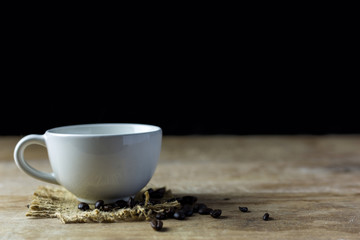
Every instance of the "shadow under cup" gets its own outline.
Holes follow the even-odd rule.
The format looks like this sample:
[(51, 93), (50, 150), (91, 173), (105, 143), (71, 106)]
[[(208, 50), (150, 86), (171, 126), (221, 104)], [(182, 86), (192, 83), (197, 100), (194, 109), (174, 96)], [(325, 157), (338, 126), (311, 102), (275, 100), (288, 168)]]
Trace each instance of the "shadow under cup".
[[(48, 130), (44, 135), (29, 135), (20, 140), (15, 149), (14, 155), (15, 161), (19, 168), (31, 176), (43, 181), (61, 185), (74, 194), (81, 202), (93, 203), (101, 199), (108, 203), (121, 199), (126, 199), (140, 191), (150, 180), (156, 168), (161, 149), (162, 129), (156, 126), (140, 124), (88, 124), (84, 125), (76, 125), (56, 128)], [(23, 158), (24, 149), (31, 144), (39, 144), (47, 147), (49, 158), (53, 173), (45, 173), (32, 168)]]

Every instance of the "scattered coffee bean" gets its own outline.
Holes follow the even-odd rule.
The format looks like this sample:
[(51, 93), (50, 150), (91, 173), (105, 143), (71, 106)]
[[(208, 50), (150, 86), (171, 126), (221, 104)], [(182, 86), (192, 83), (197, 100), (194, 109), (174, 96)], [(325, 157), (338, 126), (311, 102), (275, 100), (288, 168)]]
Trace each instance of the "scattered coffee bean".
[(167, 217), (165, 212), (160, 212), (156, 214), (155, 217), (156, 219), (161, 220), (165, 220), (166, 218)]
[(175, 212), (173, 216), (173, 218), (177, 219), (178, 220), (184, 220), (186, 217), (185, 213), (181, 210), (179, 210)]
[(197, 198), (193, 196), (184, 196), (180, 199), (179, 200), (180, 204), (183, 205), (193, 205), (197, 200)]
[(204, 204), (202, 203), (196, 203), (193, 207), (193, 212), (196, 213), (200, 210), (199, 209), (208, 207)]
[(88, 204), (83, 202), (82, 202), (78, 204), (78, 209), (85, 211), (90, 209)]
[(126, 201), (122, 200), (119, 200), (114, 203), (118, 206), (117, 207), (121, 209), (121, 208), (125, 208), (128, 207), (128, 203)]
[(167, 219), (168, 218), (173, 218), (175, 212), (175, 208), (169, 208), (169, 209), (165, 211)]
[(130, 197), (128, 201), (128, 206), (131, 208), (133, 208), (136, 204), (135, 200), (133, 199), (135, 198)]
[(160, 204), (162, 202), (160, 200), (154, 199), (150, 199), (149, 202), (152, 206), (153, 205)]
[(182, 209), (180, 209), (184, 212), (185, 216), (192, 216), (193, 214), (193, 209), (192, 205), (184, 205)]
[(102, 208), (104, 205), (104, 201), (102, 200), (98, 200), (95, 204), (95, 208), (98, 209), (102, 209)]
[(163, 226), (163, 222), (162, 221), (157, 219), (153, 219), (150, 223), (151, 226), (154, 230), (159, 231), (161, 230)]
[(166, 191), (166, 188), (164, 187), (162, 188), (160, 188), (156, 190), (150, 191), (148, 190), (150, 198), (155, 198), (160, 199), (158, 198), (163, 198), (164, 195)]
[(113, 210), (113, 206), (110, 204), (105, 204), (102, 209), (104, 210), (102, 211), (112, 211)]
[(145, 201), (142, 201), (138, 203), (138, 205), (143, 206), (145, 205)]
[(171, 199), (167, 199), (166, 202), (173, 202), (177, 200), (176, 198), (169, 198)]
[(248, 212), (248, 208), (246, 207), (239, 207), (239, 210), (242, 212)]
[(268, 221), (269, 219), (269, 213), (265, 213), (263, 217), (263, 219), (264, 221)]
[(28, 208), (31, 206), (28, 204), (25, 206)]
[[(197, 212), (202, 215), (209, 215), (214, 218), (219, 218), (222, 213), (222, 209), (216, 209), (208, 208), (206, 204), (202, 203), (197, 203), (197, 197), (191, 196), (184, 196), (166, 200), (166, 202), (172, 202), (176, 200), (181, 204), (181, 209), (177, 209), (172, 207), (156, 214), (154, 219), (149, 223), (154, 230), (159, 231), (163, 228), (163, 224), (162, 220), (169, 218), (173, 218), (179, 220), (183, 220)], [(131, 196), (128, 201), (119, 200), (114, 203), (110, 204), (105, 204), (103, 200), (98, 200), (95, 204), (95, 208), (107, 212), (128, 207), (132, 208), (138, 204), (142, 206), (145, 204), (144, 201), (140, 202), (134, 200)], [(165, 193), (165, 188), (157, 189), (155, 192), (152, 188), (148, 189), (150, 195), (154, 198), (149, 200), (149, 204), (155, 205), (165, 202), (161, 199)], [(88, 204), (81, 201), (78, 205), (78, 209), (85, 211), (89, 210), (90, 208)], [(265, 222), (271, 220), (269, 213), (265, 213), (262, 218)], [(249, 212), (248, 208), (239, 206), (239, 210), (242, 212)], [(230, 198), (225, 198), (222, 200), (230, 200)], [(29, 205), (26, 206), (29, 208)]]
[[(146, 190), (149, 194), (149, 197), (151, 197), (151, 195), (154, 190), (151, 188), (150, 188)], [(145, 197), (145, 193), (143, 193), (143, 199), (147, 198)]]
[(225, 198), (222, 200), (230, 200), (230, 198)]
[(199, 214), (204, 215), (209, 215), (210, 213), (213, 209), (205, 207), (206, 208), (200, 208), (198, 212)]
[(108, 205), (111, 205), (113, 211), (114, 210), (118, 210), (121, 208), (115, 203), (113, 203)]
[(221, 216), (222, 212), (223, 211), (219, 209), (215, 209), (211, 211), (210, 214), (213, 218), (219, 218)]

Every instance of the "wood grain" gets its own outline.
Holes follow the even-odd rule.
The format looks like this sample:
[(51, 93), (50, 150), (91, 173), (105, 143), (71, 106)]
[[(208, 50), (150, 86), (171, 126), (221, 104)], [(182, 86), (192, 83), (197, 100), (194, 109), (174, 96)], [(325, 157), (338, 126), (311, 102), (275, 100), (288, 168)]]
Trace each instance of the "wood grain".
[[(37, 186), (45, 184), (29, 177), (16, 168), (12, 158), (12, 152), (19, 137), (0, 137), (0, 239), (47, 239), (55, 237), (59, 239), (85, 238), (92, 239), (277, 239), (360, 239), (360, 135), (346, 136), (204, 136), (164, 137), (161, 156), (158, 167), (150, 183), (154, 186), (167, 186), (177, 195), (195, 195), (202, 202), (213, 208), (220, 208), (223, 212), (222, 218), (218, 219), (196, 214), (184, 221), (164, 220), (164, 232), (154, 232), (147, 222), (129, 222), (109, 224), (62, 224), (56, 219), (33, 219), (25, 217), (26, 205)], [(47, 160), (46, 149), (34, 146), (25, 151), (25, 156), (33, 166), (47, 171), (51, 169)], [(263, 221), (262, 216), (266, 211), (272, 216), (272, 221)], [(238, 206), (247, 206), (250, 212), (244, 213), (239, 211)]]

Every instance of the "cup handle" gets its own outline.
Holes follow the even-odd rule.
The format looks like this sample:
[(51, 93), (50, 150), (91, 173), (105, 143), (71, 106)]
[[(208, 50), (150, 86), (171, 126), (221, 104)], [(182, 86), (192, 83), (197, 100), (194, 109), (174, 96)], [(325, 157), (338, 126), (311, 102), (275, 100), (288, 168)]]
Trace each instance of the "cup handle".
[(45, 139), (43, 135), (37, 135), (33, 134), (24, 137), (18, 142), (15, 148), (14, 153), (14, 159), (17, 166), (23, 171), (30, 176), (35, 178), (39, 180), (54, 184), (56, 184), (60, 185), (57, 181), (55, 177), (54, 173), (46, 173), (38, 170), (30, 166), (24, 159), (24, 151), (29, 145), (36, 144), (46, 147)]

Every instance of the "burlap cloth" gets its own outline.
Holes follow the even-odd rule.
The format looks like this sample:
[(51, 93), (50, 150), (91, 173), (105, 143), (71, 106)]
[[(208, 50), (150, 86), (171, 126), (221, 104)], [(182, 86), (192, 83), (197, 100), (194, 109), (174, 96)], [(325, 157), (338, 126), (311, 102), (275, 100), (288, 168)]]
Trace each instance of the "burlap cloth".
[[(170, 202), (164, 200), (172, 198), (171, 190), (167, 190), (161, 202), (161, 203), (153, 205), (149, 203), (149, 194), (146, 192), (147, 186), (135, 196), (135, 200), (145, 200), (144, 206), (138, 205), (132, 208), (128, 208), (120, 209), (108, 212), (98, 210), (94, 208), (94, 205), (90, 205), (90, 210), (86, 211), (82, 211), (78, 209), (79, 202), (74, 195), (62, 187), (54, 186), (40, 186), (34, 193), (33, 198), (29, 206), (26, 216), (38, 218), (58, 218), (63, 223), (86, 223), (95, 222), (99, 223), (106, 222), (108, 223), (126, 221), (139, 221), (150, 220), (156, 213), (161, 212), (174, 207), (179, 207), (180, 203), (175, 200)], [(142, 199), (145, 194), (146, 198)]]

